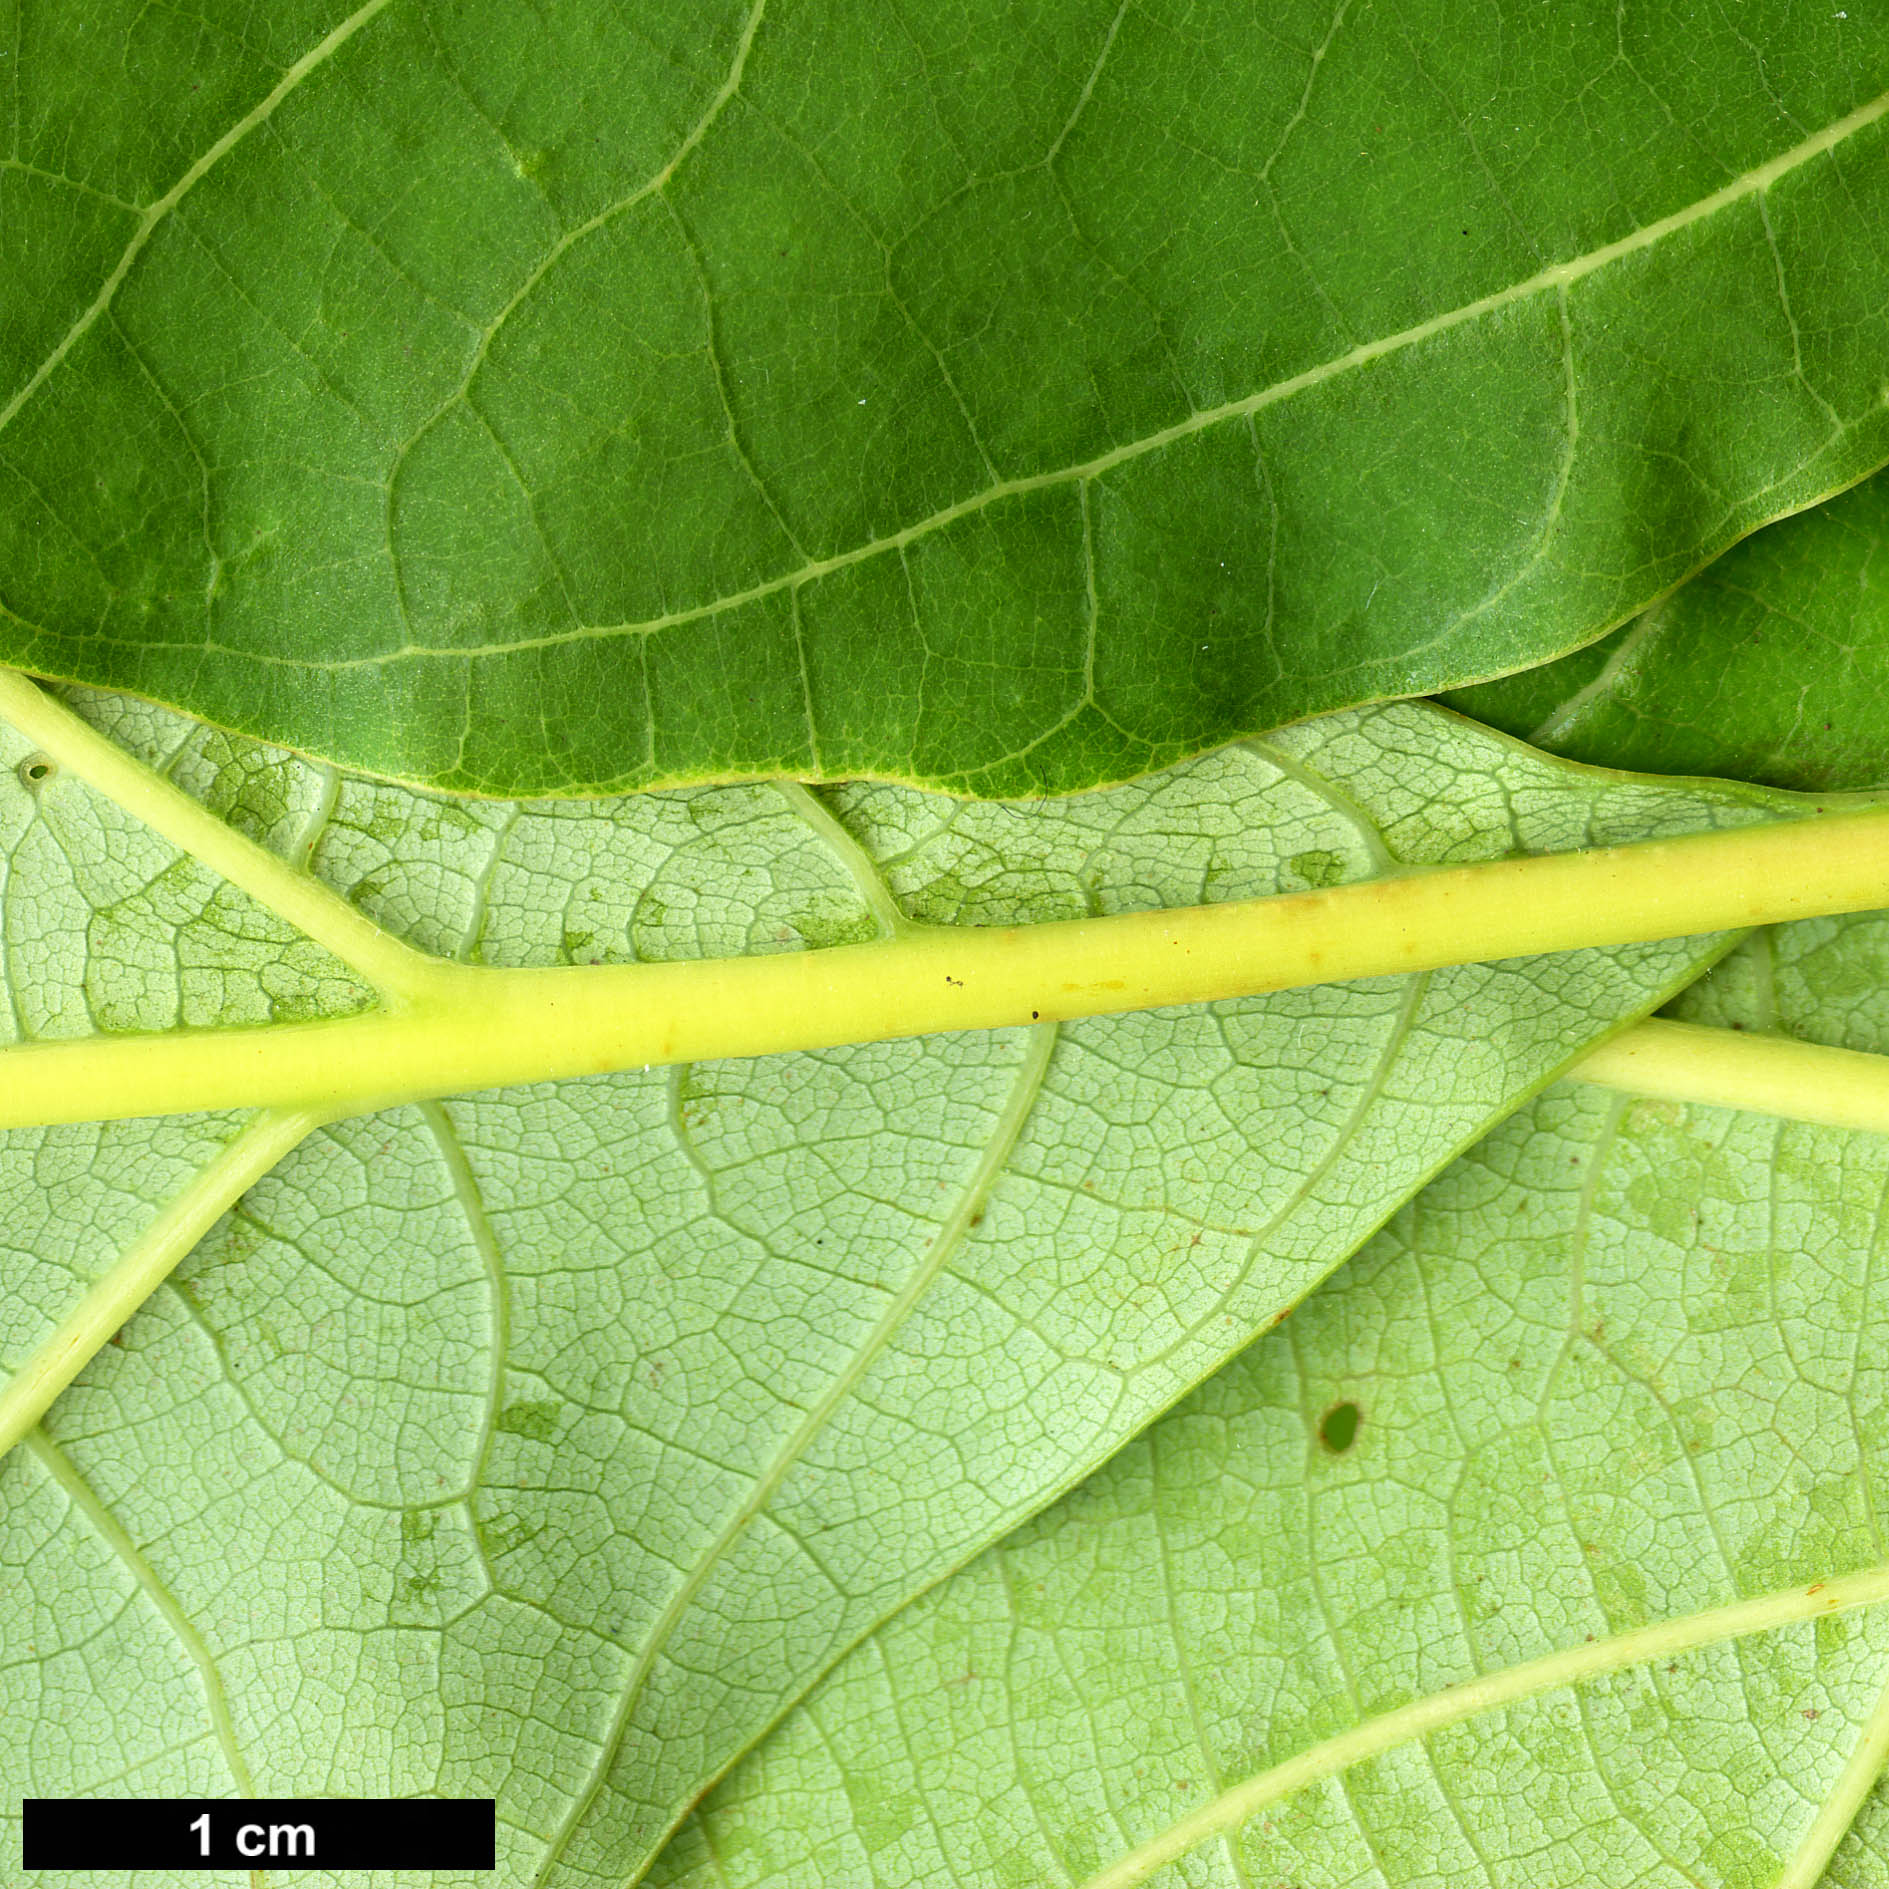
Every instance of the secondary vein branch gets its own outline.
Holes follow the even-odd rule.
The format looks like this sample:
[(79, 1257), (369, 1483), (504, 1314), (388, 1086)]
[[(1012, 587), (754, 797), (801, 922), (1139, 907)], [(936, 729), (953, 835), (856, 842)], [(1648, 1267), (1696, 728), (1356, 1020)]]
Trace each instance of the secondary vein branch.
[(1652, 1018), (1591, 1051), (1571, 1072), (1582, 1080), (1648, 1097), (1756, 1112), (1835, 1127), (1889, 1134), (1889, 1057), (1805, 1042), (1779, 1035), (1741, 1032)]
[(1816, 1889), (1825, 1882), (1829, 1864), (1889, 1765), (1889, 1686), (1886, 1682), (1840, 1774), (1773, 1889)]
[(1674, 1620), (1655, 1623), (1472, 1679), (1361, 1723), (1240, 1784), (1155, 1835), (1088, 1880), (1083, 1889), (1133, 1889), (1208, 1840), (1234, 1832), (1260, 1810), (1309, 1785), (1384, 1752), (1486, 1712), (1646, 1662), (1889, 1599), (1889, 1568), (1878, 1567)]
[(268, 1111), (250, 1122), (226, 1148), (165, 1205), (17, 1370), (0, 1383), (0, 1456), (5, 1454), (36, 1425), (54, 1400), (249, 1186), (276, 1166), (320, 1122), (317, 1116), (301, 1112)]
[(60, 767), (83, 780), (214, 871), (267, 906), (360, 973), (387, 998), (397, 1001), (429, 986), (436, 962), (393, 938), (311, 874), (267, 851), (94, 729), (44, 688), (20, 672), (0, 667), (0, 716)]

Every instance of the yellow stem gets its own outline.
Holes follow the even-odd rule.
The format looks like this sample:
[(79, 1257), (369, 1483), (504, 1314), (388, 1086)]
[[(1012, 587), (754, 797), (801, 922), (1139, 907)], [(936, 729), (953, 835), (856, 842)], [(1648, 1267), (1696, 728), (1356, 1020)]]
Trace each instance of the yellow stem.
[(1091, 1877), (1083, 1889), (1132, 1889), (1206, 1841), (1233, 1833), (1261, 1809), (1298, 1790), (1384, 1752), (1480, 1714), (1629, 1667), (1694, 1649), (1889, 1599), (1889, 1567), (1879, 1567), (1674, 1620), (1645, 1626), (1469, 1680), (1364, 1722), (1228, 1790)]
[(1889, 1057), (1788, 1039), (1653, 1018), (1595, 1048), (1570, 1073), (1585, 1081), (1649, 1097), (1763, 1113), (1836, 1127), (1889, 1134)]
[(1889, 807), (1603, 849), (1417, 872), (1320, 892), (1013, 928), (910, 927), (894, 937), (813, 952), (653, 965), (494, 969), (408, 957), (390, 1008), (343, 1019), (245, 1029), (116, 1036), (23, 1045), (0, 1052), (0, 1127), (254, 1106), (315, 1110), (332, 1117), (424, 1098), (641, 1067), (1149, 1009), (1521, 955), (1703, 933), (1889, 904)]

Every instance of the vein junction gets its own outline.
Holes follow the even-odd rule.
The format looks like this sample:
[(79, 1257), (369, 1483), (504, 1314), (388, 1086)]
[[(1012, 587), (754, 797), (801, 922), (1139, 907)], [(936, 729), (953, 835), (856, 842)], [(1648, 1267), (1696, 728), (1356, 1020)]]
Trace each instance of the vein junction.
[[(1544, 952), (1726, 930), (1889, 903), (1889, 806), (1597, 850), (1393, 875), (1323, 891), (1010, 928), (938, 927), (905, 919), (856, 845), (839, 849), (856, 881), (875, 885), (876, 940), (791, 954), (669, 963), (504, 969), (433, 958), (392, 937), (310, 873), (252, 842), (20, 674), (0, 669), (0, 714), (42, 751), (354, 968), (380, 996), (374, 1010), (321, 1022), (34, 1041), (0, 1051), (0, 1129), (242, 1107), (262, 1113), (160, 1214), (0, 1392), (0, 1453), (28, 1432), (61, 1389), (239, 1195), (322, 1121), (455, 1094), (654, 1065), (759, 1055), (955, 1030), (1049, 1026), (1065, 1020)], [(1889, 1134), (1889, 1058), (1655, 1020), (1593, 1050), (1568, 1073), (1637, 1093), (1751, 1109)]]
[[(1401, 875), (1322, 892), (1003, 930), (921, 926), (900, 915), (880, 886), (876, 941), (780, 957), (507, 971), (433, 959), (395, 940), (308, 873), (250, 842), (21, 676), (0, 670), (0, 713), (48, 754), (350, 964), (380, 993), (379, 1009), (335, 1022), (31, 1044), (0, 1052), (0, 1126), (248, 1105), (264, 1111), (115, 1264), (0, 1396), (0, 1452), (27, 1438), (52, 1398), (237, 1196), (325, 1118), (504, 1083), (963, 1028), (1041, 1025), (1017, 1107), (1026, 1107), (1057, 1020), (1496, 957), (1719, 930), (1889, 903), (1889, 807), (1581, 853)], [(1127, 1889), (1291, 1791), (1451, 1722), (1663, 1654), (1889, 1598), (1889, 1571), (1879, 1569), (1575, 1648), (1476, 1680), (1367, 1722), (1220, 1796), (1095, 1877), (1088, 1889)], [(1571, 1073), (1636, 1092), (1738, 1106), (1889, 1133), (1889, 1060), (1772, 1038), (1653, 1021), (1591, 1052)], [(622, 1700), (591, 1790), (599, 1789), (653, 1659), (718, 1555), (766, 1500), (766, 1482), (719, 1538), (655, 1628)], [(1865, 1793), (1889, 1748), (1889, 1693), (1845, 1779)], [(824, 1405), (788, 1444), (770, 1473), (778, 1481), (827, 1413)], [(1802, 1869), (1816, 1870), (1838, 1811), (1807, 1838)], [(979, 1198), (975, 1183), (936, 1249), (946, 1253)], [(863, 855), (848, 865), (865, 892), (876, 879)], [(916, 1293), (935, 1268), (930, 1255), (906, 1290)]]
[[(260, 847), (128, 755), (23, 676), (0, 670), (0, 713), (40, 748), (355, 968), (382, 997), (377, 1009), (340, 1019), (245, 1028), (116, 1035), (24, 1044), (0, 1052), (0, 1128), (256, 1106), (333, 1118), (446, 1095), (667, 1064), (770, 1054), (949, 1031), (1026, 1026), (1540, 953), (1716, 932), (1889, 904), (1889, 805), (1587, 851), (1405, 873), (1312, 892), (1007, 928), (899, 924), (871, 942), (786, 954), (678, 962), (510, 969), (433, 959), (391, 937), (315, 877)], [(1691, 1100), (1724, 1100), (1858, 1126), (1889, 1127), (1889, 1085), (1874, 1058), (1668, 1025), (1597, 1053), (1595, 1079)]]
[(319, 1116), (300, 1111), (266, 1110), (255, 1118), (167, 1204), (92, 1286), (35, 1352), (0, 1387), (0, 1456), (21, 1440), (84, 1366), (193, 1249), (245, 1191), (278, 1163), (320, 1123)]

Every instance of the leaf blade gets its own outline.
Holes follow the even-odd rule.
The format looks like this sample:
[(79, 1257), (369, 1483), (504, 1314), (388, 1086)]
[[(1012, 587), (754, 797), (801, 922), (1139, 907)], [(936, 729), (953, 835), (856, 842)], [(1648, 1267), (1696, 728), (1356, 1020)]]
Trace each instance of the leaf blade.
[[(1720, 948), (1709, 938), (1065, 1027), (897, 1043), (470, 1097), (324, 1130), (266, 1179), (52, 1412), (49, 1432), (189, 1611), (230, 1682), (244, 1762), (285, 1789), (492, 1788), (505, 1799), (509, 1867), (528, 1878), (575, 1817), (559, 1884), (622, 1865), (840, 1649), (918, 1583), (1023, 1516), (1297, 1296), (1439, 1160), (1590, 1040), (1656, 1000)], [(1383, 870), (1763, 817), (1775, 797), (1583, 776), (1421, 706), (1337, 719), (1097, 798), (964, 806), (877, 785), (829, 798), (748, 786), (599, 806), (462, 804), (332, 775), (106, 700), (90, 712), (394, 933), (439, 956), (506, 965), (781, 950), (882, 929), (888, 911), (989, 924), (1229, 897)], [(394, 1771), (346, 1704), (275, 1715), (310, 1644), (373, 1667), (359, 1703), (418, 1727)], [(186, 1671), (155, 1722), (117, 1735), (152, 1775), (199, 1776), (216, 1751), (188, 1728)], [(24, 1559), (84, 1565), (81, 1519), (21, 1498)], [(259, 1635), (239, 1571), (287, 1563), (289, 1611)], [(341, 1620), (304, 1611), (339, 1564), (366, 1584)], [(381, 1627), (435, 1679), (417, 1694), (373, 1653)], [(525, 1671), (563, 1687), (556, 1712), (512, 1711)], [(18, 1185), (37, 1188), (47, 1141), (19, 1138)], [(4, 774), (30, 832), (35, 787)], [(778, 1627), (784, 1581), (807, 1604)], [(24, 1276), (64, 1256), (37, 1240)], [(142, 1659), (129, 1618), (115, 1657)]]
[[(1865, 1835), (1841, 1852), (1855, 1866), (1881, 1811), (1868, 1792), (1880, 1759), (1889, 1620), (1874, 1608), (1843, 1632), (1794, 1630), (1639, 1674), (1441, 1735), (1425, 1728), (1479, 1688), (1533, 1685), (1532, 1657), (1567, 1670), (1612, 1657), (1617, 1633), (1714, 1634), (1713, 1606), (1855, 1569), (1880, 1594), (1882, 1395), (1867, 1336), (1883, 1315), (1871, 1275), (1889, 1146), (1881, 1137), (1558, 1087), (1524, 1108), (1426, 1190), (1347, 1269), (1061, 1504), (928, 1595), (853, 1654), (722, 1786), (651, 1875), (656, 1882), (941, 1881), (1141, 1881), (1131, 1857), (1170, 1864), (1146, 1879), (1217, 1883), (1369, 1865), (1394, 1884), (1450, 1868), (1472, 1880), (1613, 1881), (1625, 1870), (1815, 1880), (1859, 1807)], [(1889, 1039), (1878, 989), (1862, 1007), (1840, 994), (1883, 950), (1879, 914), (1762, 933), (1676, 1005), (1680, 1014), (1881, 1050)], [(1271, 1784), (1304, 1780), (1402, 1730), (1402, 1753), (1269, 1814)], [(1320, 1442), (1320, 1412), (1338, 1398), (1362, 1412), (1343, 1450)], [(1203, 1772), (1246, 1818), (1189, 1817)], [(976, 1777), (977, 1816), (926, 1817)], [(1190, 1670), (1209, 1703), (1191, 1714), (1174, 1703)], [(1211, 1840), (1169, 1850), (1164, 1831)]]
[(1889, 619), (1881, 594), (1876, 555), (1889, 514), (1889, 482), (1877, 476), (1823, 505), (1758, 533), (1608, 639), (1557, 663), (1448, 695), (1450, 706), (1545, 749), (1591, 763), (1669, 773), (1732, 776), (1816, 793), (1874, 787), (1884, 778), (1883, 747), (1889, 715), (1879, 683)]
[[(142, 219), (66, 344), (13, 370), (0, 516), (12, 579), (0, 653), (48, 673), (137, 688), (216, 720), (402, 779), (495, 792), (565, 792), (773, 772), (883, 775), (985, 793), (1069, 791), (1339, 704), (1447, 687), (1584, 643), (1757, 525), (1850, 483), (1889, 454), (1867, 203), (1880, 187), (1889, 45), (1867, 21), (1780, 28), (1761, 71), (1736, 33), (1638, 21), (1630, 85), (1599, 21), (1530, 23), (1531, 60), (1433, 71), (1418, 50), (1450, 22), (1315, 10), (1263, 36), (1232, 7), (1204, 38), (1154, 10), (1063, 0), (1028, 34), (994, 6), (956, 38), (928, 14), (888, 34), (790, 5), (659, 10), (637, 36), (601, 4), (542, 31), (497, 1), (431, 30), (411, 0), (319, 13), (294, 58), (205, 53), (233, 115), (216, 134), (174, 100), (159, 115), (180, 166), (162, 189), (108, 148), (96, 160)], [(1711, 134), (1646, 110), (1642, 86), (1710, 103)], [(129, 5), (94, 22), (108, 43), (143, 17)]]

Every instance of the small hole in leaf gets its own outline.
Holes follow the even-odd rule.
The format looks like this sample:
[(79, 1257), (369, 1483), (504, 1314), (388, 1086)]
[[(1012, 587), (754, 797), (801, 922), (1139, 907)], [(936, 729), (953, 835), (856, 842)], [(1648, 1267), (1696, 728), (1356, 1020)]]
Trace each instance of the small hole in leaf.
[(37, 788), (57, 772), (57, 765), (50, 757), (42, 753), (34, 753), (20, 763), (17, 770), (18, 776), (28, 788)]
[(1320, 1440), (1333, 1454), (1341, 1454), (1349, 1450), (1355, 1440), (1361, 1420), (1360, 1408), (1355, 1402), (1345, 1401), (1333, 1406), (1325, 1415), (1319, 1427)]

